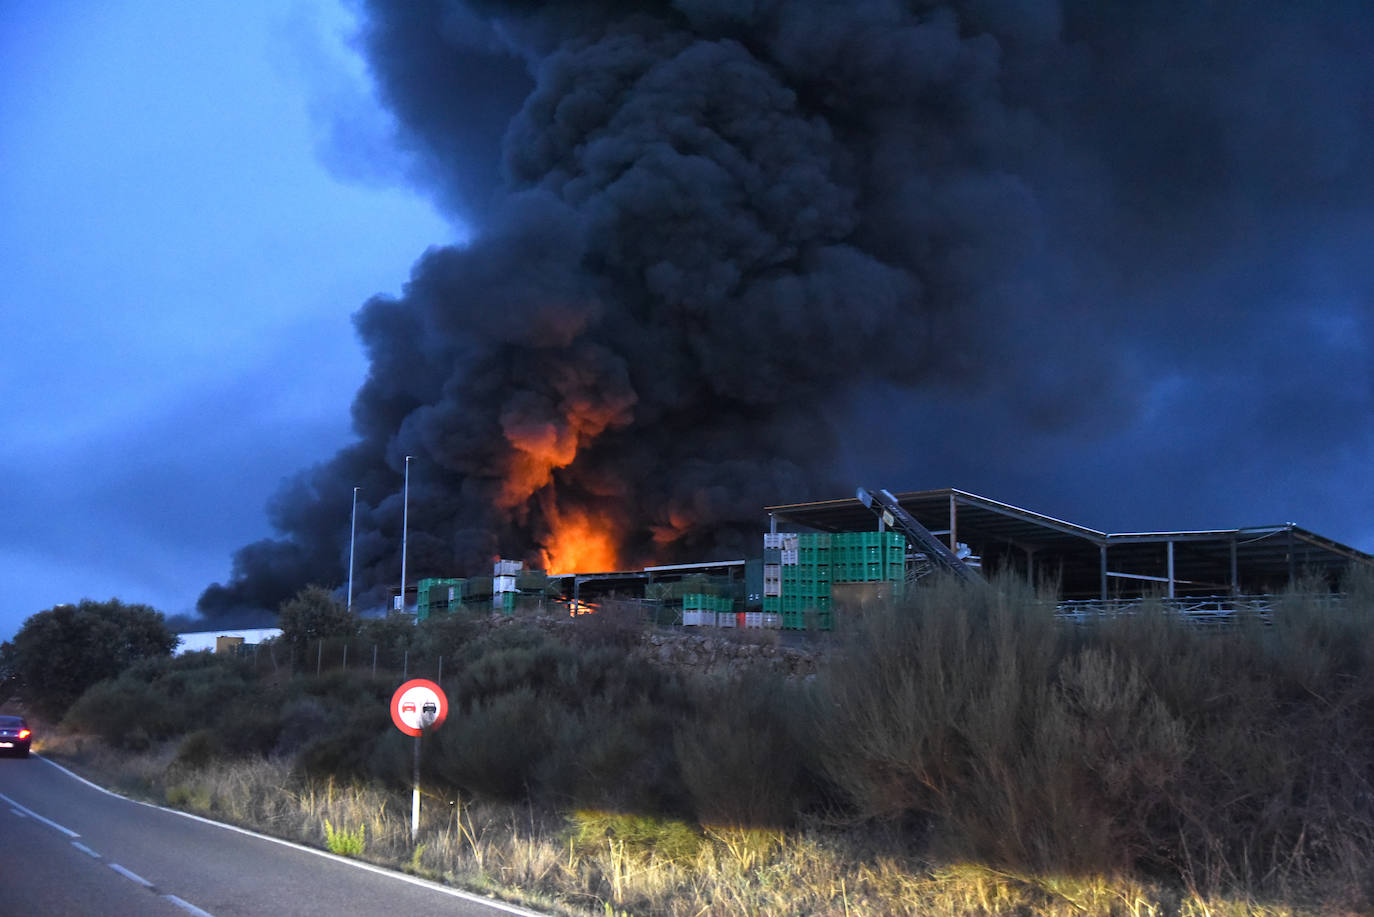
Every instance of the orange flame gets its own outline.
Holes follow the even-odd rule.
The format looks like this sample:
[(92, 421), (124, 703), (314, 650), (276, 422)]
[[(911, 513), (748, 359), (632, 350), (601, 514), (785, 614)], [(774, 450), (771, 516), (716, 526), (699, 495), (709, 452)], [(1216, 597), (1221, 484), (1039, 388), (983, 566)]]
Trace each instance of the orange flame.
[(607, 572), (616, 570), (619, 560), (614, 525), (608, 518), (583, 510), (561, 510), (550, 509), (547, 514), (551, 532), (543, 545), (544, 565), (551, 575), (576, 572)]
[(599, 437), (606, 429), (628, 424), (634, 400), (633, 393), (597, 398), (570, 391), (555, 406), (544, 405), (534, 408), (523, 402), (513, 402), (501, 415), (502, 432), (511, 450), (498, 504), (508, 508), (516, 507), (553, 482), (553, 473), (572, 464), (581, 448)]

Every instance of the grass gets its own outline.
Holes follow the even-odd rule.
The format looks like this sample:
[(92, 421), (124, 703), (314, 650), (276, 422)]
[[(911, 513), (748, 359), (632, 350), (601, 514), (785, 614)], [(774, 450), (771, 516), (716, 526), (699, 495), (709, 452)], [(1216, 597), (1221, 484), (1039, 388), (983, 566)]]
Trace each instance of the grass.
[(172, 749), (117, 755), (68, 738), (54, 740), (46, 752), (116, 786), (152, 788), (159, 766), (168, 782), (164, 797), (170, 805), (485, 893), (497, 893), (530, 906), (567, 914), (605, 913), (691, 917), (748, 913), (768, 917), (802, 914), (830, 917), (947, 914), (994, 915), (1104, 915), (1205, 917), (1248, 914), (1299, 915), (1305, 911), (1281, 905), (1262, 906), (1241, 896), (1203, 895), (1140, 880), (1102, 875), (1043, 875), (962, 861), (939, 863), (900, 852), (890, 836), (817, 824), (791, 831), (696, 826), (680, 820), (587, 811), (564, 817), (515, 805), (425, 796), (422, 806), (421, 844), (410, 844), (407, 796), (367, 786), (296, 779), (284, 761), (244, 760), (190, 770), (172, 764)]
[[(88, 736), (49, 734), (43, 751), (131, 794), (558, 913), (631, 915), (836, 915), (925, 914), (1227, 917), (1370, 913), (1374, 896), (1374, 588), (1355, 582), (1344, 604), (1310, 590), (1283, 598), (1272, 622), (1200, 633), (1152, 607), (1087, 626), (1064, 626), (1023, 583), (978, 590), (939, 581), (837, 635), (837, 658), (810, 684), (757, 677), (673, 686), (601, 643), (558, 650), (537, 637), (508, 634), (468, 648), (448, 732), (427, 750), (419, 845), (411, 843), (407, 760), (376, 747), (366, 757), (340, 756), (314, 741), (232, 761), (213, 756), (215, 744), (193, 734), (116, 752)], [(338, 675), (287, 691), (288, 703), (310, 706), (310, 722), (351, 722), (369, 736), (379, 727), (360, 718), (376, 699)], [(495, 782), (511, 753), (471, 737), (509, 732), (503, 709), (526, 724), (517, 782)], [(331, 706), (339, 693), (350, 697), (343, 716)]]

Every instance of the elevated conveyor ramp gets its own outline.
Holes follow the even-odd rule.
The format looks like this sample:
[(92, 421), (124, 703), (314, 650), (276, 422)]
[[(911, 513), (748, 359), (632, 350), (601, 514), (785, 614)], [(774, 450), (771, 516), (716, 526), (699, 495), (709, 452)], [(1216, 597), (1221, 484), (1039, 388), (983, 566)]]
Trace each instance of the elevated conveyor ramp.
[(870, 491), (863, 487), (858, 487), (856, 494), (858, 500), (877, 515), (887, 527), (900, 532), (936, 566), (949, 572), (967, 582), (982, 582), (982, 577), (962, 561), (941, 541), (906, 511), (888, 490)]

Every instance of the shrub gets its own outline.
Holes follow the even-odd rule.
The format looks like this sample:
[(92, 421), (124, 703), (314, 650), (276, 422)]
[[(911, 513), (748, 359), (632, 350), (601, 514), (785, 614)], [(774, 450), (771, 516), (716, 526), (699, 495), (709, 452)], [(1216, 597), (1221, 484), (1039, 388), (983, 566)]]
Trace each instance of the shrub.
[(737, 827), (786, 827), (794, 822), (799, 804), (798, 793), (803, 763), (798, 751), (802, 743), (793, 732), (793, 711), (801, 701), (798, 690), (775, 676), (750, 675), (732, 683), (711, 683), (699, 690), (695, 712), (678, 723), (673, 744), (680, 766), (682, 779), (698, 819), (704, 824)]
[(356, 857), (362, 855), (365, 849), (366, 827), (361, 824), (353, 831), (342, 828), (336, 830), (327, 818), (324, 822), (327, 848), (332, 852), (339, 855)]
[(385, 743), (378, 740), (394, 736), (397, 741), (402, 737), (391, 722), (389, 710), (385, 703), (334, 709), (328, 717), (328, 727), (321, 730), (316, 737), (303, 745), (296, 761), (297, 770), (307, 776), (319, 778), (333, 777), (356, 780), (365, 779), (380, 773), (378, 762), (380, 749)]
[(130, 667), (117, 678), (96, 683), (74, 704), (63, 722), (74, 728), (98, 735), (117, 747), (134, 747), (131, 743), (143, 744), (150, 740), (160, 741), (206, 727), (227, 733), (225, 748), (264, 753), (274, 741), (271, 710), (279, 701), (275, 693), (252, 677), (251, 670), (238, 661), (207, 653), (195, 653), (173, 658), (146, 660)]
[(551, 749), (551, 720), (546, 706), (527, 685), (484, 700), (475, 700), (463, 709), (451, 712), (444, 726), (434, 733), (428, 761), (434, 775), (450, 786), (504, 800), (521, 800), (533, 783), (536, 771)]
[(116, 599), (98, 603), (85, 598), (77, 604), (60, 605), (28, 617), (10, 644), (5, 644), (4, 663), (7, 678), (33, 708), (49, 718), (60, 718), (89, 687), (103, 680), (114, 677), (140, 659), (169, 657), (178, 640), (167, 627), (162, 614), (145, 605), (125, 604)]
[(1374, 618), (1369, 607), (1347, 600), (1343, 608), (1323, 592), (1294, 593), (1278, 602), (1271, 625), (1254, 618), (1204, 630), (1153, 603), (1088, 626), (1056, 624), (1026, 588), (1004, 582), (987, 589), (937, 584), (919, 589), (903, 607), (869, 610), (862, 626), (847, 635), (842, 659), (822, 676), (814, 703), (818, 746), (827, 773), (856, 816), (896, 823), (914, 840), (928, 830), (945, 852), (1002, 867), (1076, 873), (1141, 871), (1172, 876), (1205, 896), (1235, 890), (1332, 902), (1359, 911), (1374, 897)]
[(176, 763), (193, 768), (204, 768), (216, 759), (224, 755), (224, 746), (216, 732), (207, 728), (190, 733), (182, 741), (176, 754)]
[[(1040, 713), (1049, 702), (1051, 679), (1059, 660), (1052, 615), (1022, 584), (1006, 583), (1000, 588), (962, 585), (949, 579), (919, 588), (902, 606), (868, 610), (861, 625), (846, 634), (843, 656), (824, 674), (814, 713), (821, 727), (818, 742), (825, 770), (861, 816), (886, 820), (947, 818), (974, 801), (963, 797), (971, 774), (990, 781), (986, 788), (993, 796), (1006, 789), (997, 787), (1011, 760), (1032, 740)], [(979, 802), (1001, 810), (1001, 800), (990, 798)]]

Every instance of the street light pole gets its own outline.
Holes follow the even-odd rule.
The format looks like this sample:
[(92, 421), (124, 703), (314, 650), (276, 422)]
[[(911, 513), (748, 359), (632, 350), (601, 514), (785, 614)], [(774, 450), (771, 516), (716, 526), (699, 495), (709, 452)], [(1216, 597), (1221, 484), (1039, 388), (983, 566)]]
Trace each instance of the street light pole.
[(357, 496), (360, 489), (356, 485), (353, 489), (350, 537), (350, 552), (347, 595), (347, 611), (351, 614), (351, 608), (353, 592), (354, 553), (356, 530), (356, 510)]
[(406, 608), (406, 599), (405, 595), (406, 585), (406, 548), (408, 524), (408, 489), (409, 467), (412, 456), (406, 455), (405, 460), (403, 499), (403, 531), (401, 565), (400, 609), (403, 613)]

